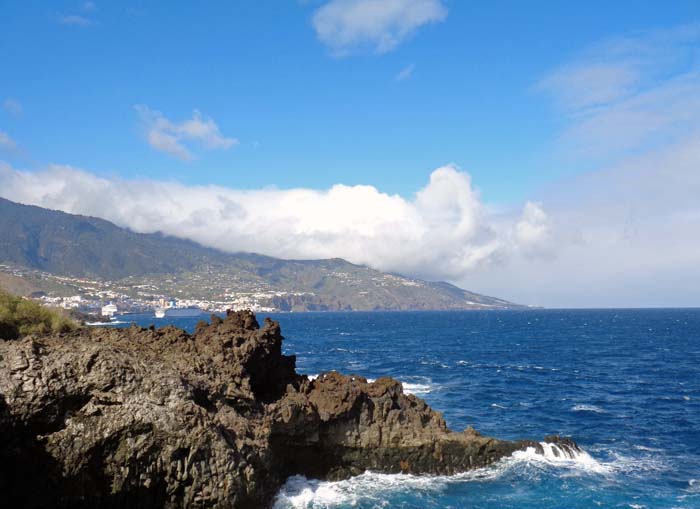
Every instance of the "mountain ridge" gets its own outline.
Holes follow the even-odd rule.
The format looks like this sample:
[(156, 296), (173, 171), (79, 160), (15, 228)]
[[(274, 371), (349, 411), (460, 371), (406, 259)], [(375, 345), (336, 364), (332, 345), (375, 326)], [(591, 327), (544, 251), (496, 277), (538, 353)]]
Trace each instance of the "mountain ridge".
[(240, 299), (240, 295), (255, 295), (272, 309), (283, 311), (334, 310), (436, 310), (459, 309), (506, 309), (523, 307), (504, 300), (473, 293), (446, 282), (433, 282), (382, 272), (338, 258), (311, 260), (287, 260), (249, 252), (229, 253), (201, 245), (191, 240), (157, 233), (138, 233), (101, 218), (66, 213), (61, 211), (17, 203), (0, 197), (0, 262), (56, 276), (78, 278), (95, 278), (101, 281), (117, 282), (125, 288), (147, 287), (153, 290), (153, 294), (213, 300)]

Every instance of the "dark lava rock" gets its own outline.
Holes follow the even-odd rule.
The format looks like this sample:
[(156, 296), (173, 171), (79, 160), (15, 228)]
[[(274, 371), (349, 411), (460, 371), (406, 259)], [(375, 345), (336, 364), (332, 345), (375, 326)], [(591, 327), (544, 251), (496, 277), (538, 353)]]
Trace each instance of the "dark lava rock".
[[(328, 479), (344, 478), (370, 469), (374, 471), (447, 474), (488, 465), (516, 450), (540, 444), (528, 441), (508, 442), (482, 436), (470, 428), (459, 434), (448, 430), (442, 417), (414, 395), (404, 394), (401, 383), (386, 377), (369, 384), (363, 377), (326, 373), (313, 380), (295, 373), (295, 356), (282, 356), (280, 324), (267, 318), (261, 328), (252, 312), (237, 312), (199, 324), (194, 335), (170, 326), (159, 329), (132, 327), (126, 329), (94, 328), (61, 335), (0, 342), (0, 492), (8, 507), (268, 507), (287, 476), (297, 474)], [(555, 437), (548, 438), (566, 451), (578, 449), (575, 443)]]

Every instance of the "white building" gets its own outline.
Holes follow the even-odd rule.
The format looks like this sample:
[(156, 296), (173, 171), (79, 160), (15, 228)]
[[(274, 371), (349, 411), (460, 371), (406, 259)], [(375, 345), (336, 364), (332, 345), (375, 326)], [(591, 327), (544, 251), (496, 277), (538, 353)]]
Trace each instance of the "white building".
[(101, 312), (102, 316), (110, 317), (110, 318), (114, 316), (117, 312), (118, 311), (117, 306), (111, 303), (110, 304), (103, 306)]

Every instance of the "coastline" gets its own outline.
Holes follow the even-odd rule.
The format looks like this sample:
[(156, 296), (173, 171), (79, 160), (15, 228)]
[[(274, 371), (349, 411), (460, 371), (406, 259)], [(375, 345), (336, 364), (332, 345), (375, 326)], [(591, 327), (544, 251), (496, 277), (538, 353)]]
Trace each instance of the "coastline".
[[(41, 482), (49, 484), (36, 496), (48, 496), (68, 506), (77, 500), (100, 504), (129, 503), (181, 506), (191, 505), (269, 506), (286, 478), (296, 475), (339, 480), (370, 470), (398, 473), (450, 474), (491, 465), (518, 450), (544, 451), (542, 443), (530, 441), (502, 441), (485, 437), (470, 428), (459, 434), (448, 430), (443, 417), (418, 398), (404, 392), (400, 383), (385, 377), (370, 383), (363, 377), (326, 373), (313, 380), (295, 373), (295, 357), (281, 354), (282, 340), (278, 323), (268, 320), (260, 327), (252, 313), (239, 312), (198, 324), (194, 336), (168, 325), (163, 328), (93, 328), (54, 337), (33, 337), (0, 343), (3, 428), (16, 437), (14, 446), (2, 452), (6, 456), (22, 450), (23, 462), (32, 464), (33, 450), (51, 456), (59, 471), (74, 473), (69, 477), (43, 472)], [(580, 449), (571, 441), (547, 437), (563, 455), (575, 456)], [(14, 477), (10, 493), (27, 493), (23, 480)], [(97, 461), (101, 469), (85, 469)], [(39, 432), (42, 436), (38, 442), (30, 437)]]

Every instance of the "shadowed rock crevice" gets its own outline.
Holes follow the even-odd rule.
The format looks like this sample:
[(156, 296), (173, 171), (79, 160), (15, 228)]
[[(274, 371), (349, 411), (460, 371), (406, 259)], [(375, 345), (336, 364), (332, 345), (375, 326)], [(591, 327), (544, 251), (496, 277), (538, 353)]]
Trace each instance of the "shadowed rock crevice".
[[(372, 383), (361, 377), (328, 372), (313, 380), (295, 373), (295, 357), (282, 355), (282, 337), (279, 324), (266, 318), (261, 328), (252, 312), (236, 312), (198, 324), (193, 335), (176, 328), (87, 329), (61, 335), (0, 341), (0, 430), (5, 438), (0, 447), (0, 487), (6, 500), (26, 507), (268, 507), (280, 486), (291, 474), (327, 479), (340, 479), (369, 470), (398, 473), (449, 474), (488, 465), (520, 448), (543, 446), (530, 441), (512, 442), (483, 437), (471, 429), (461, 433), (449, 431), (442, 416), (415, 396), (404, 393), (400, 382), (384, 377)], [(573, 442), (550, 436), (564, 455), (577, 450)]]

